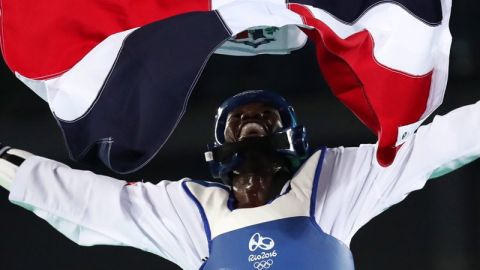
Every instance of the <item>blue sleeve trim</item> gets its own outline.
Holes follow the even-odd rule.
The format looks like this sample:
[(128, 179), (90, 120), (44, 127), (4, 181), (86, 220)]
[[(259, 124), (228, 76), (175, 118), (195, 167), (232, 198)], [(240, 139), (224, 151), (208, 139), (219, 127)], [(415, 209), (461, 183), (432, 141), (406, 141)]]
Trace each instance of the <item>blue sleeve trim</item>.
[(202, 206), (198, 200), (189, 189), (187, 185), (187, 182), (194, 182), (203, 185), (202, 182), (198, 181), (191, 180), (187, 180), (183, 182), (182, 183), (182, 187), (187, 194), (192, 200), (196, 205), (200, 213), (204, 226), (204, 230), (207, 238), (208, 244), (209, 254), (211, 251), (211, 232), (208, 220), (206, 216), (205, 211)]
[(322, 147), (321, 152), (317, 165), (313, 181), (313, 185), (312, 190), (310, 202), (310, 217), (314, 222), (314, 217), (316, 206), (316, 201), (318, 186), (320, 176), (322, 169), (326, 151), (326, 147)]
[(191, 179), (187, 181), (193, 182), (197, 184), (201, 185), (205, 187), (218, 187), (224, 189), (226, 191), (230, 192), (230, 188), (227, 186), (223, 184), (215, 182), (210, 182), (198, 180), (192, 179)]
[(192, 179), (191, 181), (196, 183), (205, 187), (216, 187), (221, 188), (228, 192), (229, 194), (229, 198), (227, 202), (227, 206), (230, 211), (233, 211), (235, 208), (235, 199), (233, 195), (232, 189), (228, 186), (220, 183), (203, 181), (197, 180)]

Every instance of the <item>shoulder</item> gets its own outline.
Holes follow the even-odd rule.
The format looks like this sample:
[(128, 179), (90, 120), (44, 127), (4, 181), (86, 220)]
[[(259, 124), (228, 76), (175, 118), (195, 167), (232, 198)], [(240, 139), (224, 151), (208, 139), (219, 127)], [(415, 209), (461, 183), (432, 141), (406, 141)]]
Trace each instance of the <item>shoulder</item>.
[(327, 153), (338, 155), (351, 155), (375, 151), (376, 147), (377, 147), (376, 144), (360, 144), (359, 146), (347, 147), (343, 146), (333, 147), (332, 148), (328, 147), (326, 149)]
[(215, 205), (226, 205), (230, 197), (230, 187), (222, 183), (190, 179), (181, 179), (180, 183), (183, 190), (197, 205), (199, 204), (203, 206), (209, 205), (213, 203)]
[(316, 174), (321, 174), (326, 175), (332, 178), (340, 173), (344, 178), (346, 174), (355, 174), (375, 167), (376, 158), (375, 157), (376, 145), (372, 144), (363, 144), (356, 147), (343, 147), (343, 146), (331, 148), (324, 148), (314, 152), (297, 173), (302, 174), (311, 178)]
[(346, 147), (342, 146), (333, 148), (326, 148), (325, 162), (330, 163), (334, 163), (337, 165), (347, 165), (357, 163), (361, 163), (364, 165), (371, 164), (371, 162), (375, 160), (375, 154), (377, 146), (374, 144), (362, 144), (355, 147)]
[(181, 194), (181, 197), (185, 197), (191, 199), (208, 196), (216, 196), (230, 193), (230, 188), (226, 185), (216, 182), (205, 181), (201, 180), (197, 180), (189, 178), (184, 178), (178, 181), (162, 180), (155, 184), (150, 182), (136, 182), (128, 183), (127, 181), (127, 186), (133, 190), (137, 190), (139, 192), (145, 192), (164, 193), (177, 196)]
[(345, 162), (351, 162), (357, 160), (363, 160), (370, 159), (374, 156), (376, 149), (376, 144), (362, 144), (354, 147), (346, 147), (342, 146), (336, 147), (327, 147), (319, 149), (313, 152), (313, 154), (309, 157), (305, 163), (306, 166), (316, 166), (318, 162), (326, 162), (330, 163), (332, 162), (336, 163)]
[(184, 178), (179, 181), (178, 182), (186, 192), (190, 191), (207, 192), (225, 192), (229, 193), (230, 191), (230, 187), (222, 183), (209, 181), (192, 179), (188, 178)]

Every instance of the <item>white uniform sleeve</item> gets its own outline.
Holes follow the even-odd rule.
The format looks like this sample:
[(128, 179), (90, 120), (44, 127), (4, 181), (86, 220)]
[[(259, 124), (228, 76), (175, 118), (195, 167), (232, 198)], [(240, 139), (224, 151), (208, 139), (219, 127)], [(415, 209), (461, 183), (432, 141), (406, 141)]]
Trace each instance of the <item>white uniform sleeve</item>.
[(74, 170), (61, 163), (34, 156), (26, 160), (19, 168), (12, 186), (9, 199), (14, 203), (30, 210), (45, 220), (70, 239), (81, 245), (95, 245), (99, 244), (132, 246), (161, 256), (179, 265), (184, 269), (198, 269), (202, 263), (201, 259), (208, 255), (208, 245), (201, 217), (196, 206), (184, 191), (180, 182), (162, 181), (158, 184), (142, 183), (131, 184), (104, 176), (97, 175), (87, 171)]
[(375, 145), (362, 145), (357, 148), (341, 148), (328, 149), (323, 165), (317, 193), (315, 217), (321, 228), (328, 233), (349, 245), (352, 237), (365, 223), (391, 206), (401, 201), (411, 192), (422, 188), (429, 178), (439, 176), (462, 166), (480, 157), (480, 101), (475, 104), (462, 107), (451, 112), (444, 116), (436, 116), (430, 124), (420, 127), (415, 135), (401, 147), (393, 164), (385, 168), (377, 164), (375, 156), (376, 149)]

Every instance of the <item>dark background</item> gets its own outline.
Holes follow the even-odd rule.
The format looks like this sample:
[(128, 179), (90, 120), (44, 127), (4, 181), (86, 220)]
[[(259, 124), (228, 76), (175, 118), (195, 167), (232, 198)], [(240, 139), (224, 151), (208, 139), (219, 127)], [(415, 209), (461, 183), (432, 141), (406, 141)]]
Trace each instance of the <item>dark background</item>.
[[(213, 116), (219, 103), (231, 94), (247, 89), (273, 89), (284, 95), (294, 106), (300, 119), (307, 127), (313, 147), (342, 145), (353, 146), (363, 143), (374, 143), (376, 138), (340, 103), (333, 97), (319, 74), (312, 48), (310, 45), (288, 56), (229, 57), (213, 55), (193, 94), (186, 115), (168, 143), (155, 159), (141, 171), (131, 175), (114, 175), (100, 167), (84, 165), (69, 161), (61, 133), (49, 111), (47, 104), (16, 79), (2, 61), (0, 65), (0, 141), (12, 146), (67, 163), (73, 167), (91, 170), (131, 181), (143, 179), (154, 182), (164, 179), (175, 180), (187, 176), (199, 179), (209, 179), (209, 173), (203, 159), (204, 146), (213, 140)], [(480, 269), (480, 160), (447, 175), (429, 182), (423, 190), (413, 193), (404, 201), (374, 219), (361, 229), (353, 239), (351, 246), (358, 270), (399, 269), (426, 269), (449, 270)], [(8, 193), (0, 188), (0, 269), (160, 269), (179, 269), (173, 265), (154, 255), (130, 248), (101, 246), (85, 248), (75, 245), (31, 213), (9, 203), (7, 199)], [(480, 99), (479, 34), (474, 34), (479, 15), (478, 4), (460, 0), (454, 2), (451, 21), (453, 40), (451, 55), (450, 76), (444, 103), (435, 113), (443, 114), (457, 107), (475, 102)]]

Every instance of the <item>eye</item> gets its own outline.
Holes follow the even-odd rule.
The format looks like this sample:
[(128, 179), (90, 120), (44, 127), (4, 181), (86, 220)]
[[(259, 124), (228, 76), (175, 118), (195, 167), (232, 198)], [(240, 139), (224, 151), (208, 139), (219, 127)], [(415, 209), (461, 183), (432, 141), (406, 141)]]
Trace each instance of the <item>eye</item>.
[(229, 115), (227, 119), (228, 120), (237, 120), (241, 118), (241, 113), (233, 113)]
[(271, 109), (267, 109), (262, 112), (262, 116), (263, 118), (274, 119), (278, 118), (279, 115), (278, 114), (276, 110)]
[(265, 116), (269, 116), (274, 113), (272, 112), (274, 111), (269, 110), (266, 110), (261, 113)]

